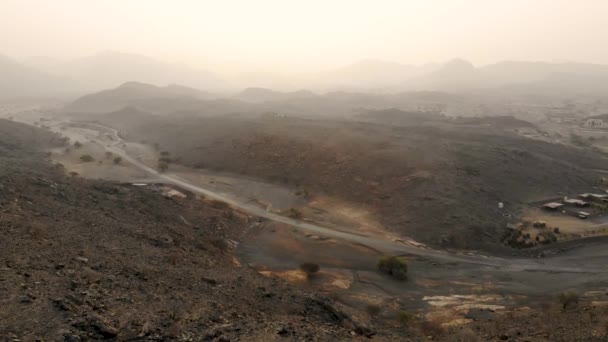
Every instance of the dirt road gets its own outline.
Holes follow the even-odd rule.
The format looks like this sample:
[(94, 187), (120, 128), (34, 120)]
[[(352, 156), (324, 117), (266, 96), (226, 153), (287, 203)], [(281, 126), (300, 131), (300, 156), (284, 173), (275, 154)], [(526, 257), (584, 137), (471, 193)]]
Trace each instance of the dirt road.
[[(235, 200), (192, 183), (170, 173), (161, 173), (128, 154), (120, 147), (124, 142), (120, 137), (119, 132), (115, 129), (97, 124), (79, 124), (80, 126), (84, 125), (94, 130), (112, 134), (113, 143), (107, 146), (107, 142), (97, 141), (109, 151), (119, 156), (141, 170), (164, 181), (205, 197), (222, 201), (253, 215), (277, 222), (286, 224), (311, 233), (364, 245), (385, 253), (396, 254), (409, 254), (427, 257), (445, 262), (454, 262), (502, 268), (504, 270), (521, 271), (569, 272), (576, 273), (608, 273), (607, 269), (602, 262), (587, 263), (584, 253), (577, 253), (578, 257), (561, 258), (531, 259), (518, 258), (508, 259), (469, 253), (460, 253), (437, 250), (405, 243), (398, 241), (385, 240), (329, 228), (280, 215), (263, 209), (257, 206)], [(608, 251), (599, 255), (595, 250), (594, 259), (608, 259)]]

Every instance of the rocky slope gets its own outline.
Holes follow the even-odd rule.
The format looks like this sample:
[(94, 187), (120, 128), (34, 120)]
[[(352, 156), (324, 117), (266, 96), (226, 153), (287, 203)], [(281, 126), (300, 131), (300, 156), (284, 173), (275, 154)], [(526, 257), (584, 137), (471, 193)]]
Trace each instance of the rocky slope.
[(286, 338), (297, 340), (338, 340), (370, 332), (358, 326), (326, 299), (293, 288), (281, 281), (264, 277), (246, 266), (241, 266), (232, 255), (232, 250), (243, 232), (257, 221), (225, 206), (190, 198), (179, 200), (167, 199), (150, 189), (65, 177), (61, 168), (50, 165), (37, 150), (55, 137), (51, 134), (7, 121), (0, 121), (0, 242), (0, 335), (9, 339), (32, 340), (198, 340), (221, 341), (236, 340), (265, 341)]
[[(454, 120), (397, 126), (363, 122), (297, 119), (293, 118), (239, 119), (224, 117), (185, 119), (181, 121), (157, 119), (128, 123), (120, 119), (107, 121), (119, 128), (127, 140), (156, 142), (180, 163), (190, 166), (226, 171), (252, 176), (302, 189), (309, 194), (323, 194), (366, 206), (385, 227), (431, 245), (447, 247), (496, 250), (502, 248), (500, 238), (510, 218), (517, 216), (530, 201), (553, 197), (560, 193), (577, 193), (590, 191), (600, 177), (589, 169), (604, 169), (608, 163), (606, 156), (589, 149), (580, 149), (523, 138), (512, 132), (519, 121), (496, 118), (484, 120)], [(498, 210), (498, 202), (505, 203), (505, 210)]]

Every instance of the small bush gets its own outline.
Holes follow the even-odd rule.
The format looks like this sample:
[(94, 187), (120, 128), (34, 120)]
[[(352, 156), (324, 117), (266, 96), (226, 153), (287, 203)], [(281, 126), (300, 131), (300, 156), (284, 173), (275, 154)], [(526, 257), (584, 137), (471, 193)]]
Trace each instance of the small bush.
[(168, 168), (169, 166), (167, 162), (163, 161), (159, 161), (158, 164), (158, 170), (162, 172), (165, 172)]
[(552, 231), (544, 231), (539, 234), (543, 237), (544, 241), (542, 242), (547, 243), (557, 242), (557, 237), (555, 233)]
[(118, 156), (113, 159), (113, 163), (116, 164), (116, 165), (121, 163), (122, 162), (122, 158), (119, 156)]
[(307, 262), (300, 265), (300, 269), (304, 272), (305, 272), (308, 278), (312, 278), (320, 269), (320, 267), (318, 264), (309, 262)]
[(371, 304), (366, 306), (366, 310), (367, 312), (372, 318), (377, 316), (379, 315), (381, 311), (381, 306)]
[(94, 161), (94, 159), (91, 155), (85, 154), (80, 157), (80, 160), (83, 162), (90, 162)]
[(560, 294), (558, 298), (560, 303), (562, 304), (562, 309), (566, 309), (569, 307), (577, 305), (579, 302), (579, 296), (575, 292), (567, 291), (569, 292), (564, 292)]
[(297, 219), (301, 219), (303, 217), (302, 212), (295, 208), (290, 208), (287, 212), (287, 216), (291, 218)]
[(106, 159), (110, 159), (113, 155), (113, 153), (109, 151), (106, 151), (105, 153)]
[(406, 311), (400, 311), (398, 314), (398, 318), (399, 322), (405, 326), (406, 326), (415, 319), (415, 315)]
[(74, 147), (77, 148), (81, 148), (83, 146), (82, 143), (81, 143), (78, 141), (77, 140), (74, 144)]
[(444, 334), (444, 330), (440, 323), (438, 321), (434, 320), (425, 320), (420, 323), (420, 328), (424, 335), (427, 336), (437, 337), (442, 335)]
[(386, 255), (381, 257), (378, 263), (378, 269), (382, 272), (387, 274), (398, 280), (407, 280), (407, 264), (405, 260), (396, 256), (390, 256)]

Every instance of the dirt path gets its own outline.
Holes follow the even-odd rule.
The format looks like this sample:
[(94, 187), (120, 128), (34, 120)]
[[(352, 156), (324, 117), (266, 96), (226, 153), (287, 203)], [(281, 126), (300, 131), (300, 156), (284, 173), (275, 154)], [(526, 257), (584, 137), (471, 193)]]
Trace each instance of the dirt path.
[[(602, 264), (592, 264), (585, 262), (584, 254), (580, 257), (561, 261), (548, 259), (507, 259), (470, 253), (458, 253), (435, 250), (425, 247), (392, 240), (385, 240), (349, 232), (347, 230), (333, 229), (291, 218), (267, 211), (257, 206), (242, 202), (194, 184), (180, 177), (170, 173), (161, 173), (128, 154), (121, 146), (124, 142), (117, 129), (96, 124), (83, 124), (91, 129), (107, 133), (111, 133), (113, 142), (106, 149), (116, 155), (120, 156), (137, 168), (163, 181), (183, 188), (197, 194), (213, 199), (223, 201), (252, 215), (264, 218), (272, 221), (286, 224), (311, 233), (364, 245), (383, 252), (393, 254), (409, 254), (427, 257), (446, 262), (465, 263), (475, 265), (497, 267), (504, 270), (519, 271), (535, 271), (581, 273), (608, 273), (608, 269)], [(605, 256), (608, 258), (608, 251)]]

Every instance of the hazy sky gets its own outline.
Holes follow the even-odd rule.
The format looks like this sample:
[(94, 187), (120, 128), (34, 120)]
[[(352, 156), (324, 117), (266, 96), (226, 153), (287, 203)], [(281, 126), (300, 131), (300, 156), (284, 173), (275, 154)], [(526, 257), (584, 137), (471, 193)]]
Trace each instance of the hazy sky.
[(85, 56), (104, 50), (114, 50), (148, 55), (163, 60), (213, 68), (221, 67), (255, 70), (301, 71), (332, 67), (370, 58), (417, 64), (442, 61), (455, 57), (463, 57), (477, 64), (484, 64), (506, 59), (529, 60), (566, 60), (608, 63), (608, 0), (343, 0), (241, 0), (0, 0), (0, 53), (18, 57), (41, 55), (64, 58)]

